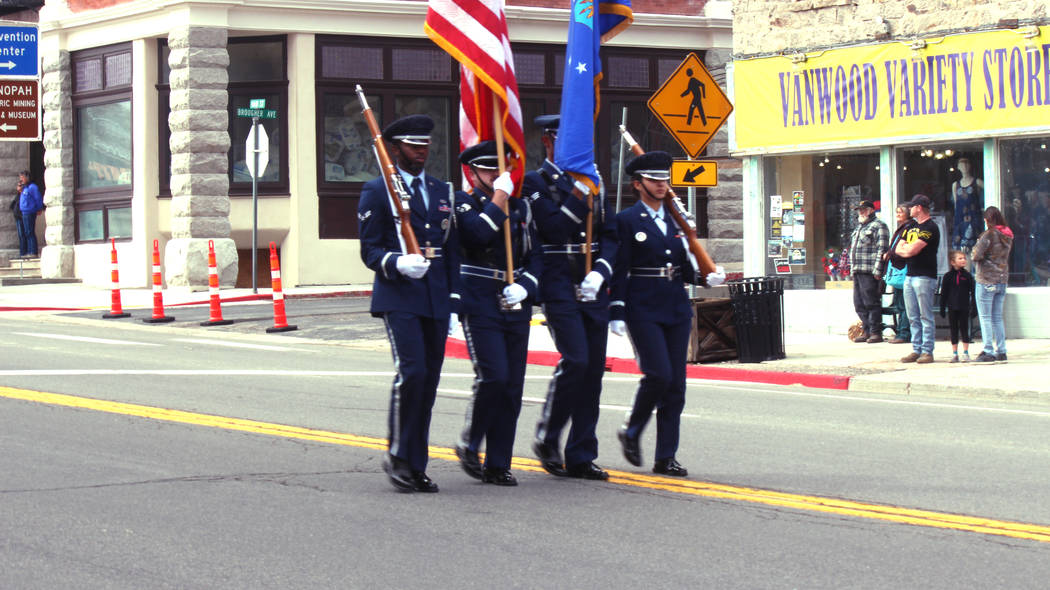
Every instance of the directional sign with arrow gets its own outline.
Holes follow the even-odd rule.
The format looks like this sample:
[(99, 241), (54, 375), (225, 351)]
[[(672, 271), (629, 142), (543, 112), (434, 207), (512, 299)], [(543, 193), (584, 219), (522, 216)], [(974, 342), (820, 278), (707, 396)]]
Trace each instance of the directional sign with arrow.
[(5, 60), (0, 63), (0, 75), (35, 77), (40, 75), (38, 51), (39, 39), (38, 27), (34, 24), (26, 23), (14, 23), (10, 25), (0, 23), (0, 55)]
[(718, 173), (716, 161), (677, 160), (672, 162), (670, 185), (675, 186), (712, 187), (717, 185)]

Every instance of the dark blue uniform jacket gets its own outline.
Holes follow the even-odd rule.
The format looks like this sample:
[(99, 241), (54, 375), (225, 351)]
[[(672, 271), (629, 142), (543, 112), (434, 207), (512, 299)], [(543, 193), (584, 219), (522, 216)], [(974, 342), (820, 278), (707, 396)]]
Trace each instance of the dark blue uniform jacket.
[(511, 197), (508, 201), (512, 239), (513, 261), (518, 273), (514, 280), (525, 288), (529, 296), (522, 304), (522, 311), (511, 314), (501, 311), (497, 299), (507, 284), (506, 280), (475, 276), (484, 273), (483, 268), (506, 273), (507, 267), (503, 223), (507, 216), (480, 191), (470, 193), (456, 192), (456, 220), (458, 241), (461, 247), (460, 260), (464, 268), (460, 278), (460, 313), (464, 315), (473, 314), (494, 317), (507, 317), (516, 314), (531, 316), (531, 304), (537, 303), (543, 260), (534, 247), (537, 239), (528, 202)]
[[(692, 316), (692, 308), (683, 282), (696, 282), (696, 274), (689, 260), (679, 230), (669, 216), (665, 217), (671, 236), (662, 233), (641, 200), (616, 216), (617, 231), (620, 241), (612, 284), (611, 319), (641, 321), (669, 324), (687, 320)], [(642, 272), (631, 273), (632, 269), (650, 269), (667, 268), (669, 263), (674, 270), (670, 277), (639, 276)]]
[(370, 311), (375, 317), (393, 311), (410, 312), (423, 317), (444, 318), (455, 311), (455, 289), (458, 282), (458, 245), (452, 221), (454, 202), (450, 185), (426, 174), (425, 179), (429, 200), (429, 210), (425, 210), (422, 201), (414, 196), (410, 199), (411, 224), (421, 249), (433, 248), (435, 257), (430, 259), (430, 268), (421, 280), (408, 279), (396, 269), (396, 260), (402, 254), (391, 202), (383, 178), (376, 178), (364, 185), (358, 208), (362, 260), (375, 274)]

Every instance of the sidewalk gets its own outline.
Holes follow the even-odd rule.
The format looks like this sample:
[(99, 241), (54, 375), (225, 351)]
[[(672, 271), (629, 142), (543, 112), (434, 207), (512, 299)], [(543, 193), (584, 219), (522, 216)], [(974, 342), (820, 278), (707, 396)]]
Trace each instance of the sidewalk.
[[(810, 387), (896, 395), (920, 394), (960, 399), (975, 398), (1050, 404), (1050, 380), (1046, 375), (1050, 362), (1050, 339), (1008, 340), (1009, 362), (996, 364), (961, 363), (950, 364), (950, 343), (938, 342), (934, 352), (936, 362), (928, 365), (902, 364), (898, 359), (912, 351), (909, 344), (871, 344), (850, 342), (845, 335), (786, 333), (785, 338), (786, 359), (745, 364), (734, 361), (688, 366), (688, 377), (698, 379), (787, 385), (798, 384)], [(74, 284), (43, 284), (0, 287), (0, 312), (42, 312), (93, 309), (110, 310), (111, 294), (110, 289)], [(558, 361), (558, 356), (549, 333), (537, 315), (531, 332), (529, 363), (552, 366)], [(287, 288), (284, 294), (288, 298), (367, 296), (370, 284)], [(610, 372), (638, 373), (629, 339), (609, 334), (608, 365)], [(164, 306), (205, 305), (208, 301), (208, 291), (169, 290), (164, 292)], [(122, 306), (127, 309), (151, 309), (153, 292), (148, 289), (121, 289)], [(270, 300), (270, 289), (260, 289), (256, 295), (249, 289), (223, 289), (222, 304)], [(468, 358), (461, 330), (457, 329), (449, 340), (447, 348), (450, 357)], [(975, 358), (982, 347), (979, 342), (971, 345), (971, 357)], [(304, 322), (307, 318), (290, 318), (290, 322)]]

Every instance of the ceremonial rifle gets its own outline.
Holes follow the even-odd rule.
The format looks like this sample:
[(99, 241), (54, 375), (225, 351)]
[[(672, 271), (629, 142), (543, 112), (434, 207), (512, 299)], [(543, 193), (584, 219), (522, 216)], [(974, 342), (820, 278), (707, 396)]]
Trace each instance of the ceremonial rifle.
[(410, 222), (411, 212), (409, 208), (410, 196), (404, 184), (403, 178), (388, 155), (380, 129), (361, 86), (357, 84), (356, 89), (362, 108), (362, 112), (373, 139), (373, 148), (380, 167), (380, 173), (384, 180), (396, 215), (400, 231), (399, 237), (404, 254), (422, 254)]
[[(689, 250), (693, 254), (704, 277), (710, 273), (716, 272), (716, 266), (700, 242), (691, 215), (685, 208), (673, 191), (669, 187), (668, 196), (665, 200), (668, 204), (667, 209), (677, 226), (685, 233)], [(624, 141), (636, 156), (642, 156), (645, 152), (626, 129), (624, 125), (620, 125), (619, 129)]]

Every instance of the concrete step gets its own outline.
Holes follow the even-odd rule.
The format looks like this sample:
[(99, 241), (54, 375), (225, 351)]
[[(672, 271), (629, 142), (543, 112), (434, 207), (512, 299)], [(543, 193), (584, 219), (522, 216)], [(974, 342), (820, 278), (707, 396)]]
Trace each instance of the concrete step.
[(37, 257), (33, 259), (14, 259), (9, 261), (7, 265), (0, 266), (0, 277), (16, 277), (20, 278), (29, 277), (41, 277), (40, 261)]

